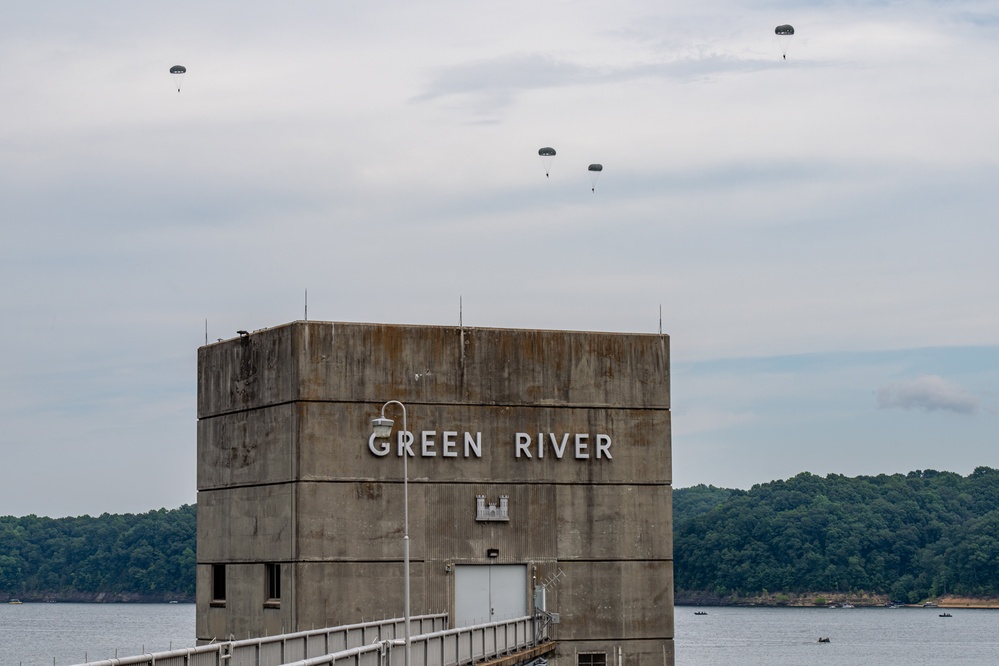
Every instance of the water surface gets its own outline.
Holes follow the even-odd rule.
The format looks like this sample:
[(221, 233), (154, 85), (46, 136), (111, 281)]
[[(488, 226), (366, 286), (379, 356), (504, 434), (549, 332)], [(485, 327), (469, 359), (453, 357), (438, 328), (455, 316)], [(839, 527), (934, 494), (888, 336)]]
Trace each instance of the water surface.
[(15, 605), (3, 603), (0, 607), (0, 666), (60, 666), (184, 647), (196, 646), (194, 604), (136, 604), (26, 603)]
[[(676, 666), (794, 666), (895, 663), (918, 666), (999, 664), (999, 610), (947, 609), (952, 617), (940, 618), (941, 609), (885, 608), (830, 609), (824, 608), (728, 608), (683, 606), (675, 608)], [(18, 605), (0, 604), (0, 666), (59, 666), (195, 646), (195, 606), (191, 604), (26, 604)], [(818, 643), (819, 637), (829, 637), (829, 643)]]
[[(939, 617), (945, 609), (902, 608), (724, 608), (679, 606), (675, 610), (675, 645), (677, 666), (768, 665), (870, 664), (895, 663), (908, 665), (999, 664), (999, 610), (946, 609), (953, 617)], [(818, 643), (820, 637), (829, 637), (829, 643)], [(695, 615), (698, 610), (707, 615)]]

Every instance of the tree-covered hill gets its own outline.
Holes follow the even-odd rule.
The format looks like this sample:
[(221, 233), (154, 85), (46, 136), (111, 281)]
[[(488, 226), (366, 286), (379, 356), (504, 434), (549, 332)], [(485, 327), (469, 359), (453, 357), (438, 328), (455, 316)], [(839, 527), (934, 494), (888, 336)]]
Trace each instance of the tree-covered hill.
[[(806, 472), (784, 481), (760, 484), (747, 491), (702, 485), (674, 491), (674, 562), (677, 599), (751, 597), (769, 593), (871, 593), (911, 602), (947, 594), (977, 597), (999, 596), (999, 470), (981, 466), (968, 476), (930, 470), (872, 477), (818, 476)], [(196, 506), (186, 505), (175, 510), (54, 519), (41, 517), (0, 517), (0, 599), (15, 597), (25, 600), (134, 601), (193, 600), (195, 590)]]
[(981, 466), (968, 476), (930, 470), (891, 475), (848, 477), (833, 474), (823, 478), (806, 472), (787, 480), (757, 485), (748, 491), (732, 490), (711, 508), (718, 494), (703, 486), (675, 491), (674, 557), (677, 598), (707, 593), (718, 597), (826, 591), (875, 593), (912, 603), (938, 595), (991, 596), (999, 594), (999, 470)]
[(35, 516), (17, 517), (0, 517), (0, 599), (84, 601), (193, 601), (195, 592), (196, 536), (196, 506), (186, 505), (174, 510), (161, 509), (142, 514), (109, 514), (55, 519)]
[(732, 495), (743, 491), (721, 488), (710, 485), (699, 484), (691, 487), (673, 490), (673, 513), (674, 523), (678, 524), (716, 508)]

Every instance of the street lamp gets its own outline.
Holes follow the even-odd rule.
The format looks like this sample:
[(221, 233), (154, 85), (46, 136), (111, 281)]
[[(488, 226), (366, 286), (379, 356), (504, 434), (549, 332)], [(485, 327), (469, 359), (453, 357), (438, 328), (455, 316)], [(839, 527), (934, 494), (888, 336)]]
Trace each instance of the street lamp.
[[(404, 530), (403, 535), (404, 553), (404, 666), (410, 666), (410, 553), (408, 509), (408, 449), (403, 451), (404, 467)], [(385, 416), (385, 410), (388, 405), (393, 404), (398, 405), (403, 411), (403, 439), (408, 433), (406, 408), (400, 401), (390, 400), (381, 407), (381, 416), (371, 420), (374, 437), (385, 438), (390, 436), (395, 422)]]

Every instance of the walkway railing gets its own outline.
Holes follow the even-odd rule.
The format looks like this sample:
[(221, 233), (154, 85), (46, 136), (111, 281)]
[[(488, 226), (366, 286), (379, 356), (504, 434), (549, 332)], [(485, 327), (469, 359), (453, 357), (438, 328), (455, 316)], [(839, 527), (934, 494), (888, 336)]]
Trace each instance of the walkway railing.
[[(456, 666), (475, 663), (524, 650), (535, 645), (532, 617), (526, 617), (423, 634), (411, 637), (411, 647), (410, 666)], [(370, 645), (289, 663), (280, 666), (397, 666), (404, 663), (404, 640), (389, 640)]]
[(522, 650), (534, 645), (534, 624), (530, 615), (520, 618), (435, 632), (418, 636), (411, 639), (411, 666), (442, 666), (462, 664), (471, 664)]
[[(191, 648), (91, 662), (84, 666), (398, 666), (404, 663), (404, 619), (395, 619), (237, 641), (228, 641)], [(530, 616), (446, 630), (447, 614), (411, 617), (411, 666), (461, 666), (520, 652), (538, 644), (535, 622)]]
[[(391, 641), (402, 641), (405, 620), (401, 617), (385, 620), (236, 641), (224, 641), (196, 647), (90, 662), (83, 666), (278, 666), (295, 661)], [(425, 634), (444, 630), (447, 625), (447, 613), (411, 617), (411, 633)]]

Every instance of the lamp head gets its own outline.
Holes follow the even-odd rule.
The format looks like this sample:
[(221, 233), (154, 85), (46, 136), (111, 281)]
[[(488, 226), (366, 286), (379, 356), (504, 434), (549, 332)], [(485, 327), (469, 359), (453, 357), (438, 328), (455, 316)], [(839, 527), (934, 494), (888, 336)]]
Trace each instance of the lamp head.
[(383, 417), (373, 418), (371, 422), (374, 436), (378, 438), (385, 438), (390, 436), (395, 422), (391, 419)]

